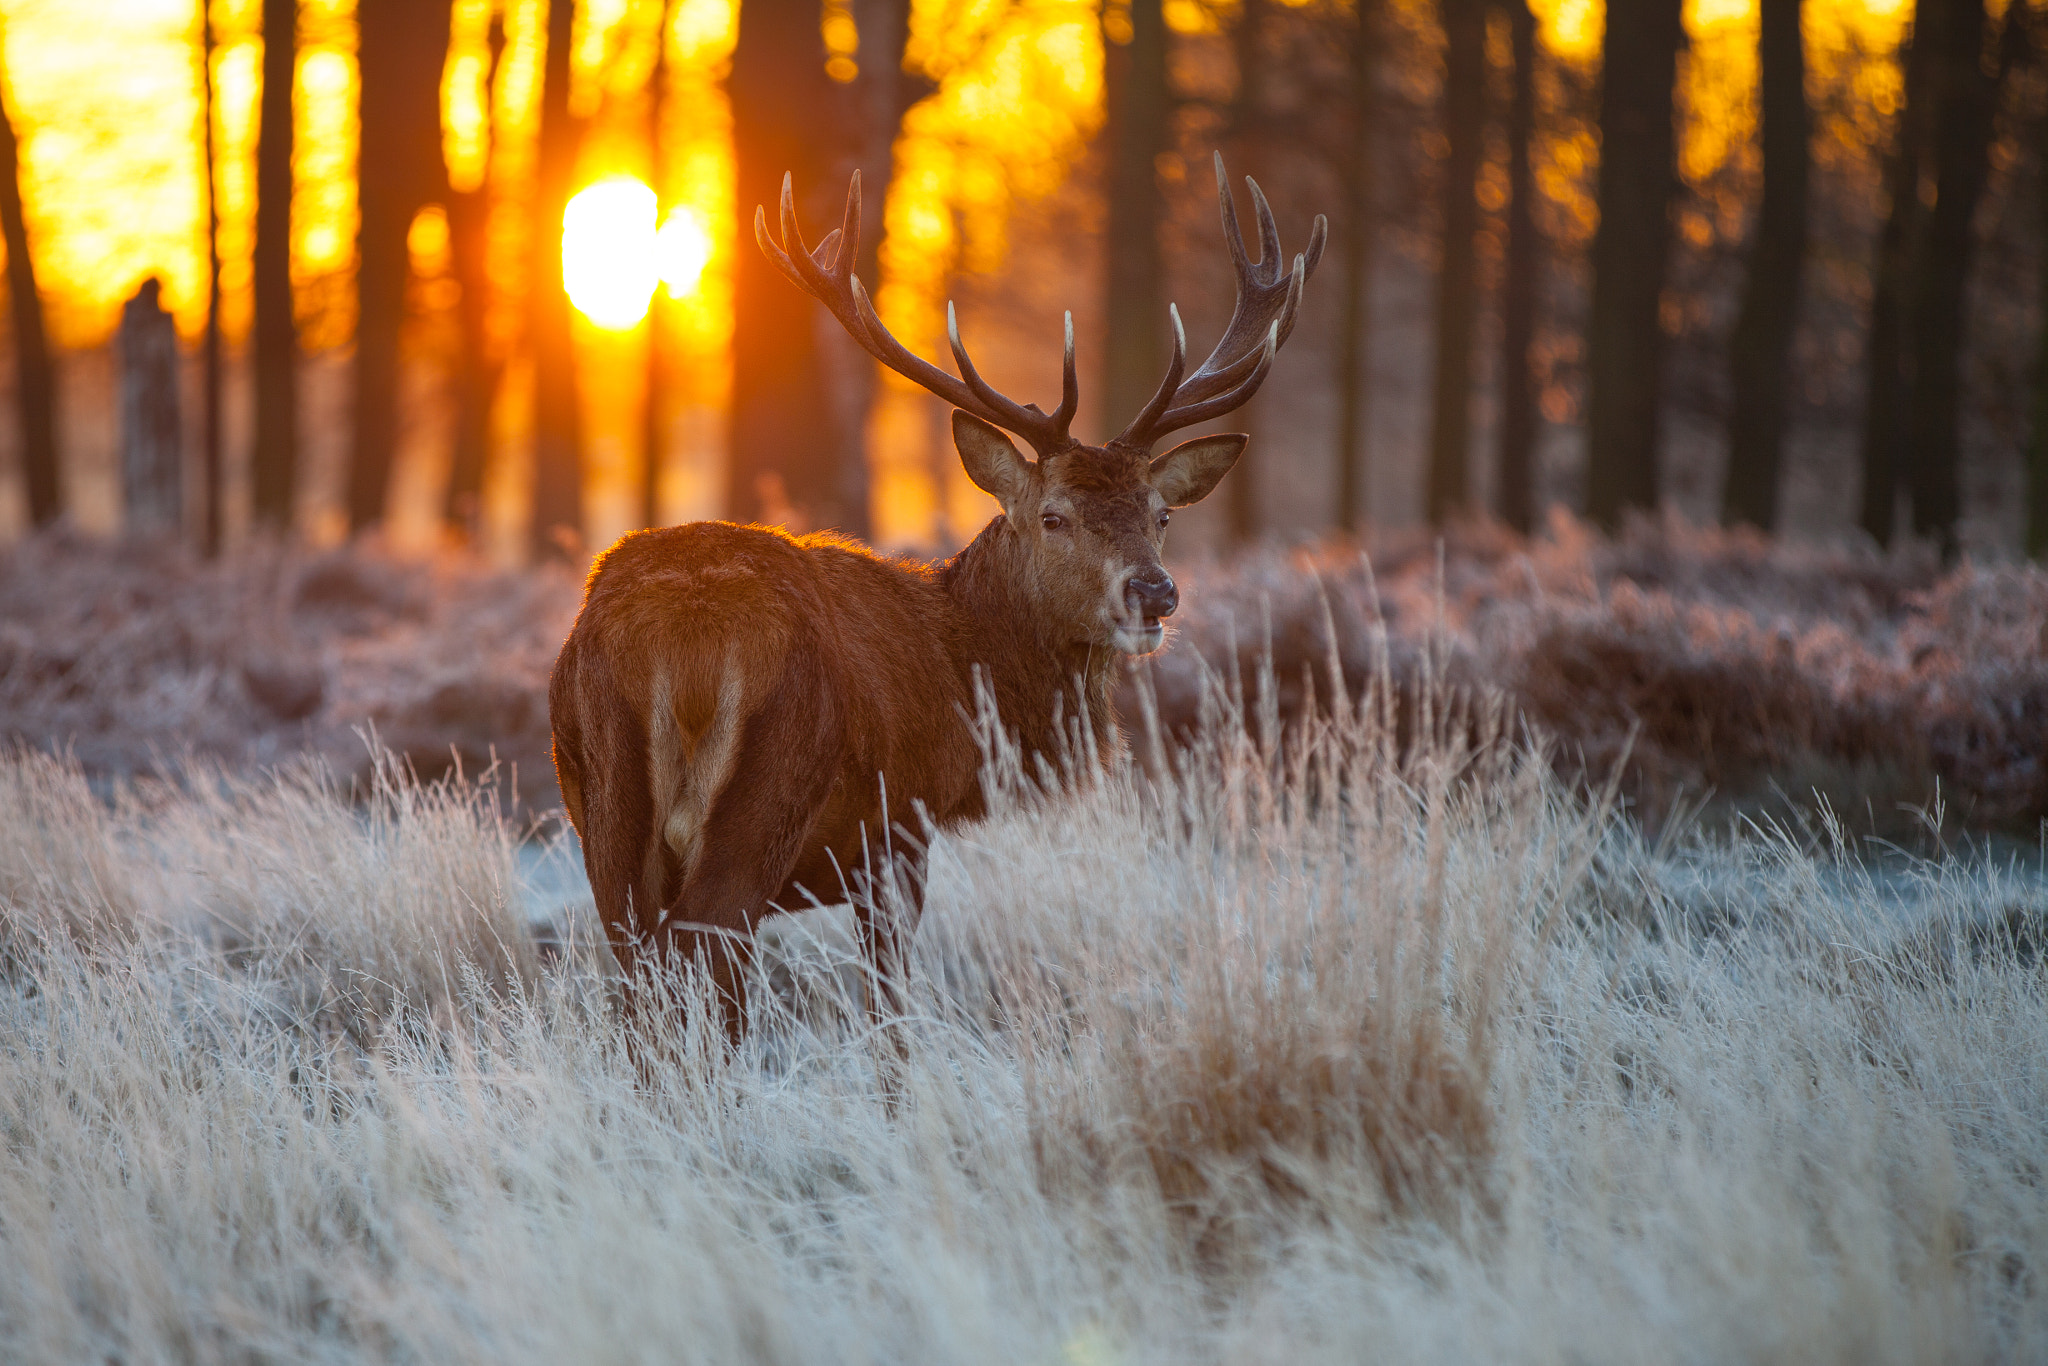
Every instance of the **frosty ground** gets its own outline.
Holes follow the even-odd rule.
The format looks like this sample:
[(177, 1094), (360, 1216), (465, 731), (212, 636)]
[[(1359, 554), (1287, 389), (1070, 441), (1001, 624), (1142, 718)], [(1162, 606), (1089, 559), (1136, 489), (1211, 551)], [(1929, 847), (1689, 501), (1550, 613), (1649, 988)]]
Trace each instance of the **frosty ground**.
[[(350, 637), (279, 619), (320, 663), (320, 699), (269, 752), (234, 752), (233, 708), (292, 680), (242, 668), (193, 607), (97, 617), (101, 637), (184, 640), (157, 705), (188, 699), (191, 748), (50, 743), (63, 707), (146, 719), (139, 669), (98, 682), (91, 638), (17, 625), (0, 688), (19, 748), (0, 765), (0, 1354), (21, 1359), (916, 1361), (2019, 1361), (2048, 1354), (2048, 966), (2022, 705), (2039, 681), (2040, 575), (1872, 564), (1871, 616), (1756, 604), (1801, 593), (1781, 550), (1709, 542), (1651, 587), (1629, 544), (1511, 548), (1461, 597), (1458, 554), (1426, 593), (1380, 556), (1370, 599), (1320, 556), (1218, 569), (1183, 654), (1212, 668), (1154, 680), (1159, 720), (1107, 774), (1051, 783), (991, 740), (992, 819), (942, 839), (903, 1016), (871, 1030), (829, 937), (766, 967), (756, 1031), (733, 1058), (699, 1027), (684, 977), (665, 1038), (625, 1037), (586, 908), (501, 788), (391, 759), (317, 758), (368, 653), (388, 649), (391, 712), (452, 682), (464, 643), (434, 639), (438, 596)], [(1602, 768), (1584, 726), (1572, 752), (1532, 719), (1533, 671), (1487, 689), (1479, 664), (1556, 657), (1572, 621), (1586, 639), (1668, 663), (1600, 696), (1667, 696), (1685, 677), (1761, 680), (1726, 704), (1740, 717), (1773, 687), (1811, 709), (1800, 733), (1731, 742), (1615, 708), (1652, 756)], [(1952, 807), (1875, 832), (1883, 795), (1976, 782)], [(1854, 752), (1854, 715), (1923, 719), (1889, 757)], [(1230, 637), (1270, 620), (1274, 665), (1226, 674)], [(473, 648), (466, 669), (513, 676), (532, 599), (503, 609), (514, 660)], [(1699, 607), (1753, 551), (1751, 607)], [(1765, 780), (1789, 753), (1826, 779), (1802, 800)], [(1319, 653), (1289, 644), (1298, 600), (1329, 624)], [(275, 599), (289, 607), (313, 568), (277, 563)], [(1974, 716), (1973, 745), (1951, 746), (1934, 721)], [(1574, 597), (1545, 586), (1576, 562), (1589, 581)], [(191, 568), (208, 593), (256, 576)], [(1435, 646), (1400, 634), (1417, 614), (1440, 623)]]

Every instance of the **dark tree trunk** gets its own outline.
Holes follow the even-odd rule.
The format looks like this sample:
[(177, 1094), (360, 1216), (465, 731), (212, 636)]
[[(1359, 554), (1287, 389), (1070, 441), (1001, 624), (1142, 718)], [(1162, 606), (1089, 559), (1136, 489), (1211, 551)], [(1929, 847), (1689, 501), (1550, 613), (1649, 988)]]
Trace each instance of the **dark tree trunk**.
[(1483, 149), (1486, 82), (1486, 36), (1483, 0), (1439, 0), (1438, 13), (1446, 36), (1443, 123), (1448, 148), (1440, 194), (1440, 267), (1437, 286), (1430, 468), (1427, 487), (1427, 516), (1438, 527), (1467, 509), (1473, 338), (1478, 304), (1476, 269), (1477, 177)]
[[(1240, 0), (1239, 16), (1232, 33), (1237, 89), (1230, 117), (1237, 160), (1236, 174), (1257, 177), (1266, 173), (1267, 112), (1265, 43), (1269, 13), (1268, 0)], [(1225, 478), (1226, 507), (1232, 539), (1240, 545), (1255, 542), (1262, 527), (1261, 482), (1248, 465), (1241, 465), (1233, 478)], [(1256, 397), (1239, 409), (1231, 424), (1238, 429), (1255, 433), (1258, 414), (1262, 406)]]
[(1371, 276), (1376, 237), (1378, 165), (1375, 153), (1380, 52), (1378, 0), (1357, 0), (1349, 57), (1352, 106), (1345, 166), (1345, 210), (1341, 242), (1344, 289), (1342, 330), (1336, 376), (1339, 406), (1336, 458), (1339, 477), (1338, 518), (1344, 531), (1361, 532), (1369, 518), (1367, 483), (1371, 460), (1367, 434), (1372, 287)]
[(1934, 81), (1941, 30), (1938, 0), (1918, 0), (1910, 39), (1903, 53), (1904, 95), (1887, 172), (1888, 215), (1877, 244), (1872, 271), (1872, 303), (1867, 335), (1867, 382), (1861, 444), (1862, 488), (1861, 526), (1883, 547), (1891, 542), (1896, 519), (1898, 477), (1905, 468), (1912, 383), (1909, 350), (1908, 296), (1913, 263), (1918, 258), (1927, 215), (1919, 195), (1928, 156), (1935, 103)]
[(161, 281), (151, 276), (124, 306), (119, 332), (123, 529), (129, 537), (176, 538), (182, 529), (184, 468), (183, 428), (179, 395), (179, 357), (175, 321), (161, 305)]
[[(669, 442), (671, 407), (669, 402), (670, 370), (665, 289), (658, 284), (648, 306), (645, 396), (642, 413), (642, 522), (649, 527), (661, 526), (660, 488)], [(667, 168), (664, 152), (672, 13), (668, 0), (657, 0), (656, 59), (648, 79), (648, 182), (656, 195), (656, 222), (659, 226), (668, 207)]]
[(447, 0), (359, 0), (360, 140), (358, 279), (353, 444), (348, 485), (350, 531), (361, 532), (383, 519), (399, 423), (400, 352), (409, 272), (408, 233), (418, 210), (447, 192), (440, 137), (440, 84), (448, 45), (450, 10)]
[(1611, 528), (1627, 508), (1654, 508), (1658, 492), (1659, 409), (1664, 336), (1659, 314), (1670, 246), (1670, 204), (1675, 186), (1673, 92), (1677, 53), (1684, 40), (1681, 0), (1632, 0), (1607, 8), (1600, 107), (1601, 149), (1598, 177), (1599, 222), (1592, 249), (1593, 288), (1588, 326), (1587, 510), (1595, 522)]
[(1744, 296), (1731, 344), (1730, 452), (1723, 501), (1724, 523), (1748, 523), (1766, 531), (1776, 529), (1780, 476), (1807, 232), (1809, 165), (1809, 117), (1805, 92), (1805, 64), (1801, 26), (1802, 0), (1761, 0), (1759, 51), (1763, 188)]
[(0, 91), (0, 237), (4, 237), (17, 372), (17, 415), (31, 524), (42, 528), (56, 519), (61, 511), (55, 407), (55, 377), (27, 235), (20, 186), (19, 153), (13, 110), (6, 105), (4, 91)]
[[(2040, 324), (2034, 380), (2032, 428), (2027, 467), (2027, 554), (2036, 560), (2048, 560), (2048, 118), (2037, 126), (2037, 186), (2038, 202), (2037, 277)], [(2037, 43), (2048, 38), (2048, 33), (2037, 32)]]
[(535, 555), (576, 560), (582, 556), (582, 460), (571, 304), (563, 282), (561, 251), (564, 212), (572, 191), (582, 128), (569, 106), (574, 0), (549, 0), (531, 250), (529, 337), (534, 369), (534, 492), (532, 530)]
[(1511, 93), (1505, 128), (1509, 189), (1502, 294), (1502, 402), (1498, 444), (1500, 518), (1525, 535), (1533, 531), (1536, 518), (1533, 465), (1537, 406), (1532, 361), (1542, 243), (1535, 215), (1536, 188), (1529, 153), (1535, 127), (1536, 25), (1526, 0), (1504, 0), (1510, 31), (1513, 66)]
[[(904, 113), (930, 87), (906, 76), (902, 68), (910, 21), (909, 0), (856, 0), (854, 7), (859, 36), (859, 76), (838, 92), (851, 106), (849, 122), (858, 131), (851, 158), (862, 174), (863, 206), (861, 246), (855, 272), (871, 286), (880, 281), (879, 255), (885, 232), (885, 211), (893, 174), (893, 147)], [(842, 528), (860, 537), (870, 534), (870, 486), (865, 434), (879, 379), (877, 365), (838, 327), (825, 327), (822, 335), (839, 405), (838, 425), (843, 448), (840, 464), (840, 489), (847, 516)]]
[(255, 521), (279, 533), (289, 534), (293, 524), (297, 454), (297, 338), (290, 267), (293, 139), (293, 90), (296, 62), (296, 0), (262, 0), (264, 40), (257, 177), (256, 235), (253, 255), (255, 434), (251, 471)]
[(782, 183), (788, 174), (803, 202), (830, 203), (829, 213), (804, 215), (815, 236), (837, 221), (843, 185), (826, 185), (834, 140), (818, 5), (812, 0), (750, 0), (741, 10), (729, 84), (736, 137), (736, 217), (732, 416), (729, 446), (731, 507), (736, 519), (790, 522), (799, 528), (846, 527), (866, 511), (847, 507), (841, 479), (845, 448), (818, 343), (818, 307), (767, 260), (754, 243), (755, 209), (764, 208), (774, 231)]
[(1128, 42), (1109, 42), (1106, 55), (1108, 161), (1105, 336), (1101, 412), (1106, 431), (1115, 432), (1139, 413), (1164, 376), (1169, 338), (1159, 229), (1165, 210), (1157, 175), (1157, 158), (1168, 149), (1170, 118), (1167, 63), (1168, 35), (1160, 0), (1130, 0)]
[(199, 10), (204, 163), (207, 207), (207, 311), (202, 352), (203, 418), (201, 460), (202, 504), (201, 551), (208, 559), (219, 555), (222, 546), (224, 494), (222, 468), (223, 427), (221, 305), (216, 149), (214, 136), (215, 100), (213, 85), (214, 33), (210, 18), (210, 0), (199, 0)]
[(1984, 66), (1985, 0), (1943, 0), (1943, 31), (1938, 81), (1940, 95), (1932, 147), (1936, 194), (1916, 268), (1911, 308), (1914, 388), (1909, 421), (1914, 533), (1935, 540), (1946, 560), (1956, 554), (1960, 495), (1960, 417), (1963, 351), (1967, 337), (1967, 285), (1975, 254), (1974, 217), (1987, 177), (1998, 83)]
[[(458, 321), (462, 349), (458, 385), (454, 450), (444, 509), (445, 523), (472, 543), (479, 530), (483, 481), (491, 442), (491, 414), (500, 368), (492, 353), (488, 322), (492, 286), (489, 273), (490, 172), (495, 143), (493, 134), (475, 187), (449, 193), (451, 264), (459, 286)], [(489, 29), (484, 87), (488, 108), (505, 42), (503, 16), (494, 14)]]
[(857, 0), (860, 74), (854, 88), (861, 108), (861, 144), (859, 154), (864, 190), (861, 251), (855, 270), (866, 283), (880, 282), (879, 254), (884, 236), (884, 210), (893, 175), (893, 148), (904, 114), (931, 89), (928, 83), (905, 74), (903, 64), (910, 24), (910, 0)]

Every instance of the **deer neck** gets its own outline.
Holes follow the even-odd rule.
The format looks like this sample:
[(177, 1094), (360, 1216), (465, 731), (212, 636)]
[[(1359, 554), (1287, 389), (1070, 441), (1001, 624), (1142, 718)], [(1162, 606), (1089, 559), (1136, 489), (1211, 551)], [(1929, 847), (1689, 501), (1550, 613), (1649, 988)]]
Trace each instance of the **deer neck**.
[(944, 567), (943, 581), (963, 619), (970, 662), (980, 666), (996, 698), (1003, 725), (1017, 731), (1027, 747), (1057, 752), (1060, 729), (1084, 708), (1101, 754), (1108, 755), (1116, 735), (1112, 691), (1118, 655), (1113, 649), (1060, 639), (1042, 615), (1034, 610), (1024, 586), (1029, 570), (1026, 550), (1005, 517), (998, 517)]

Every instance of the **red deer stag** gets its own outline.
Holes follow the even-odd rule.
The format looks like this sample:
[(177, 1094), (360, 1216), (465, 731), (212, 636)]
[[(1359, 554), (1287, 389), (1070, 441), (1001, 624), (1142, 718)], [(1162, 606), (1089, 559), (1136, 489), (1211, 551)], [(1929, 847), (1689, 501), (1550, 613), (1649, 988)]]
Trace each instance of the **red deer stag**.
[[(1261, 257), (1250, 261), (1219, 156), (1216, 163), (1224, 233), (1236, 273), (1236, 309), (1212, 354), (1190, 374), (1177, 310), (1168, 372), (1144, 410), (1108, 444), (1090, 447), (1068, 435), (1078, 400), (1072, 320), (1067, 316), (1062, 401), (1052, 413), (1004, 397), (979, 376), (948, 313), (957, 379), (911, 353), (884, 329), (854, 268), (860, 212), (859, 175), (852, 180), (842, 227), (806, 250), (785, 178), (779, 246), (757, 208), (759, 247), (879, 361), (954, 405), (953, 436), (968, 474), (1003, 510), (960, 554), (935, 565), (888, 558), (834, 536), (707, 521), (628, 534), (600, 556), (552, 677), (549, 702), (557, 774), (607, 935), (630, 981), (642, 961), (704, 953), (734, 1039), (743, 1025), (743, 967), (756, 918), (813, 893), (829, 901), (888, 839), (888, 822), (921, 810), (939, 828), (981, 815), (980, 752), (972, 727), (978, 679), (1027, 752), (1057, 753), (1062, 716), (1086, 715), (1105, 755), (1117, 741), (1110, 697), (1115, 657), (1155, 650), (1179, 599), (1159, 556), (1170, 510), (1207, 496), (1247, 445), (1243, 434), (1199, 436), (1153, 459), (1150, 448), (1167, 433), (1235, 411), (1259, 388), (1288, 333), (1327, 236), (1319, 216), (1306, 251), (1286, 266), (1272, 212), (1250, 179)], [(863, 956), (877, 985), (894, 979), (904, 933), (857, 895)], [(921, 899), (921, 868), (902, 862), (913, 903)], [(1025, 438), (1038, 457), (1026, 460), (999, 428)]]

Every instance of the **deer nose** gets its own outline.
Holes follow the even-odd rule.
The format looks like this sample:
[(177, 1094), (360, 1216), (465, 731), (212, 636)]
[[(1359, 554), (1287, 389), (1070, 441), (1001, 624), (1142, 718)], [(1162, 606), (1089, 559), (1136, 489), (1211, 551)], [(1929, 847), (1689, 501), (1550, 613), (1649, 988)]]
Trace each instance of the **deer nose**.
[(1126, 603), (1146, 617), (1155, 618), (1169, 616), (1176, 610), (1178, 603), (1177, 587), (1169, 575), (1162, 570), (1131, 577), (1125, 586)]

